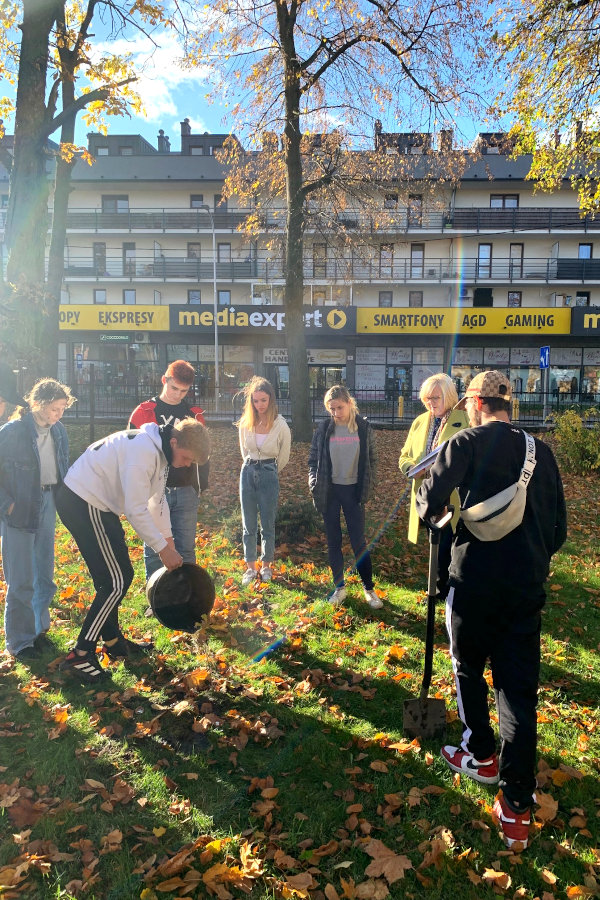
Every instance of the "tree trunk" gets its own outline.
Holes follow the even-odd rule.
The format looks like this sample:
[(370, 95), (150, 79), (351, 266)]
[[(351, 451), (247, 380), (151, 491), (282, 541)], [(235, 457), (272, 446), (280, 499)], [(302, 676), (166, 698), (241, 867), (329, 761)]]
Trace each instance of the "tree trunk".
[(303, 307), (304, 280), (303, 267), (304, 206), (300, 121), (300, 77), (292, 36), (292, 26), (286, 23), (290, 26), (283, 42), (285, 50), (285, 113), (284, 146), (286, 173), (287, 214), (286, 218), (285, 255), (286, 262), (284, 299), (286, 312), (286, 328), (292, 420), (294, 439), (298, 441), (311, 441), (313, 432), (310, 405), (309, 380)]
[(11, 175), (6, 227), (9, 252), (7, 279), (20, 288), (38, 290), (44, 282), (44, 264), (47, 227), (47, 203), (49, 187), (46, 173), (45, 130), (47, 111), (45, 100), (49, 37), (55, 18), (55, 5), (44, 0), (23, 0), (22, 38), (20, 51), (14, 139), (14, 161)]

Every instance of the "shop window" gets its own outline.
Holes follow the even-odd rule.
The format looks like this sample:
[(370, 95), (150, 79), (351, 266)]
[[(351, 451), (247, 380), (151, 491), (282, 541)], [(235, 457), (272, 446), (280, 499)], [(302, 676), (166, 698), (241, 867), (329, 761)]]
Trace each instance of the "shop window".
[(106, 304), (107, 300), (107, 293), (105, 289), (94, 289), (93, 294), (94, 304)]
[(423, 307), (423, 291), (409, 291), (409, 307)]
[(490, 194), (490, 208), (495, 209), (514, 209), (519, 207), (519, 194)]
[(411, 269), (410, 274), (412, 278), (422, 278), (424, 270), (424, 244), (420, 243), (413, 243), (411, 246)]
[(231, 290), (218, 290), (218, 306), (231, 306)]
[(422, 227), (423, 211), (423, 200), (422, 195), (412, 194), (414, 195), (409, 195), (408, 204), (408, 227)]
[(114, 214), (114, 213), (123, 214), (129, 212), (129, 200), (128, 195), (102, 195), (101, 202), (102, 212)]
[(508, 291), (508, 307), (521, 307), (522, 303), (522, 291)]
[(201, 259), (201, 243), (197, 242), (187, 242), (187, 259)]
[(196, 305), (201, 303), (201, 293), (200, 289), (189, 289), (187, 292), (187, 301), (188, 305)]
[(136, 289), (123, 289), (123, 303), (127, 305), (132, 305), (136, 304)]
[(392, 291), (386, 291), (379, 291), (379, 307), (388, 308), (392, 307), (393, 293)]
[(204, 203), (204, 199), (203, 194), (191, 194), (190, 197), (190, 208), (195, 209), (203, 207)]

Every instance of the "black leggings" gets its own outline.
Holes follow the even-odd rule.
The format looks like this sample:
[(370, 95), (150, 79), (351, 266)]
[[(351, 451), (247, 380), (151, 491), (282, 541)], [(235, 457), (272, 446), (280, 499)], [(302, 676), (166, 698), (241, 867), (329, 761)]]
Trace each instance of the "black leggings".
[(342, 551), (341, 510), (343, 511), (351, 544), (356, 560), (356, 567), (365, 589), (371, 590), (373, 585), (371, 557), (367, 549), (364, 530), (364, 510), (356, 499), (356, 484), (346, 485), (330, 484), (326, 510), (323, 515), (328, 547), (328, 556), (335, 586), (340, 588), (344, 583), (344, 563)]
[(77, 640), (77, 647), (82, 650), (94, 650), (100, 637), (105, 641), (117, 638), (121, 633), (118, 622), (118, 608), (132, 581), (134, 573), (120, 520), (114, 513), (102, 511), (88, 503), (63, 484), (56, 494), (56, 507), (61, 520), (72, 535), (87, 565), (96, 593)]

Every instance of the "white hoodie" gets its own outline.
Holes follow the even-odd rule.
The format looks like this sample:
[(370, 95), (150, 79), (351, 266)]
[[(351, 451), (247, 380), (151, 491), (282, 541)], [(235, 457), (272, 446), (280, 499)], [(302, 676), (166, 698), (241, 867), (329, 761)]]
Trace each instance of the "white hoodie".
[(139, 431), (130, 430), (114, 433), (90, 445), (68, 470), (64, 482), (74, 493), (99, 510), (125, 516), (142, 540), (158, 553), (167, 546), (166, 538), (172, 535), (168, 504), (163, 501), (168, 465), (164, 454), (158, 424), (147, 423), (142, 425)]

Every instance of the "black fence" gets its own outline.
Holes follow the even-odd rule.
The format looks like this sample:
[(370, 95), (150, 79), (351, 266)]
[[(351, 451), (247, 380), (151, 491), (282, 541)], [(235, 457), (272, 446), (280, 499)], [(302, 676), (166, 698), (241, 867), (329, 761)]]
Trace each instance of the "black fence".
[[(141, 402), (160, 391), (160, 384), (153, 389), (134, 380), (113, 386), (97, 382), (93, 378), (90, 382), (74, 385), (72, 389), (78, 401), (65, 413), (64, 419), (69, 421), (112, 420), (126, 424), (132, 411)], [(513, 400), (513, 420), (525, 426), (546, 426), (549, 415), (572, 408), (582, 413), (588, 412), (590, 424), (600, 422), (600, 395), (554, 392), (546, 394), (540, 392), (516, 394)], [(417, 396), (401, 394), (391, 390), (351, 390), (357, 401), (361, 414), (367, 416), (372, 423), (392, 427), (405, 428), (425, 409)], [(207, 422), (233, 422), (240, 417), (244, 401), (241, 394), (222, 393), (217, 407), (214, 394), (207, 396), (190, 392), (189, 399), (204, 409)], [(323, 402), (323, 392), (311, 392), (310, 400), (312, 420), (316, 422), (327, 415)], [(287, 397), (279, 397), (278, 402), (279, 412), (291, 421), (291, 400)]]

